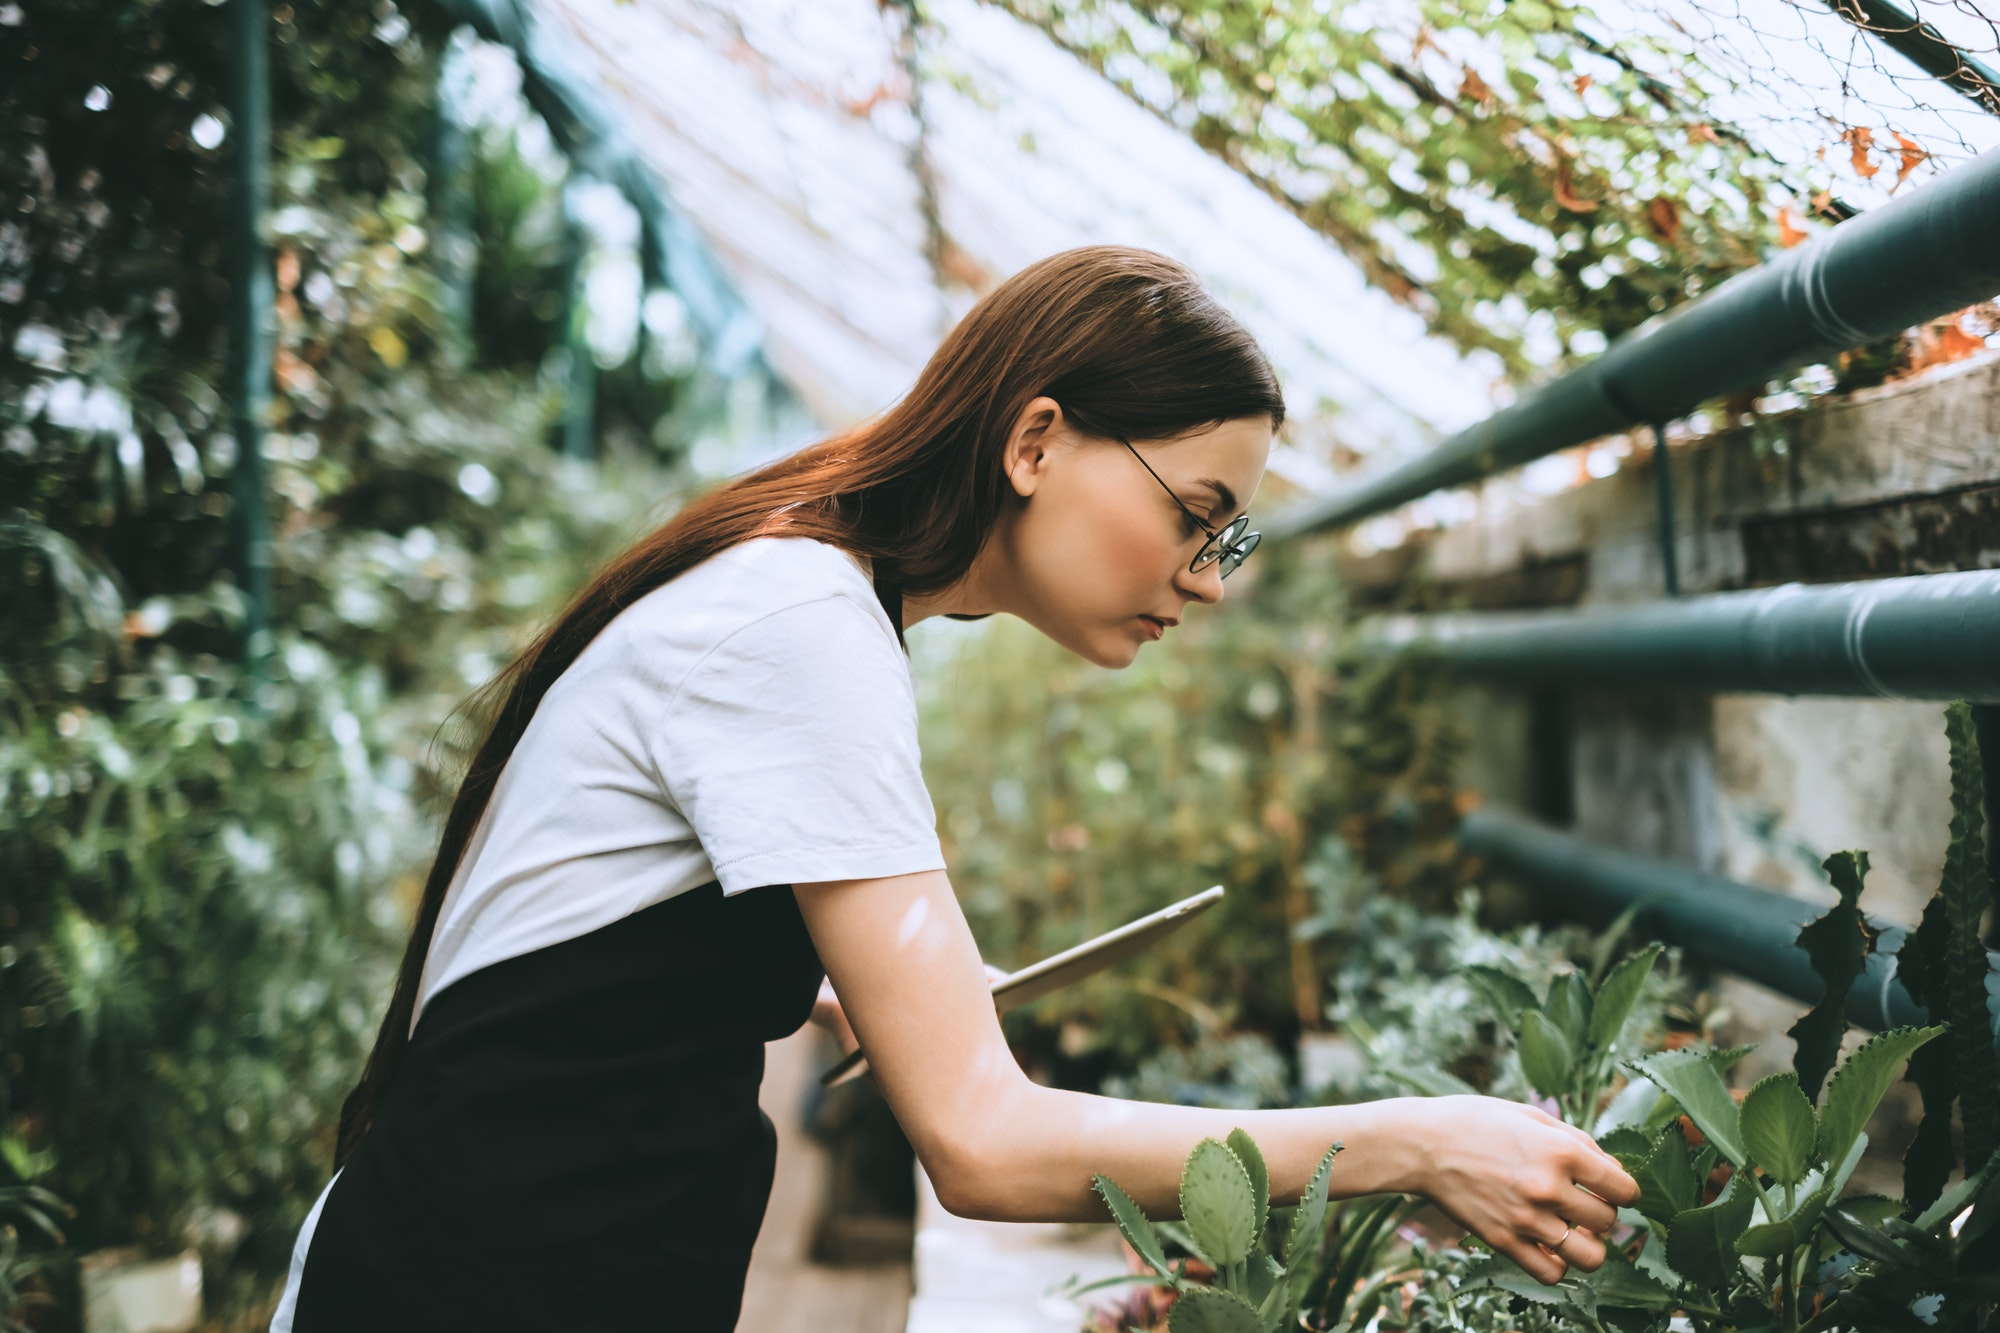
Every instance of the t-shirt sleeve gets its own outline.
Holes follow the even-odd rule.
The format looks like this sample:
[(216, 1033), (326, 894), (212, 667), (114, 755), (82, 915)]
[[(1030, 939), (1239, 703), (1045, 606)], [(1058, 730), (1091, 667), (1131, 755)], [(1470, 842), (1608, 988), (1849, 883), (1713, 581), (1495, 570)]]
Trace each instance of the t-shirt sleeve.
[(880, 622), (846, 597), (834, 596), (795, 605), (766, 616), (728, 636), (693, 669), (650, 732), (654, 764), (666, 793), (692, 827), (726, 895), (769, 884), (883, 877), (944, 867), (934, 811), (921, 774), (915, 702), (906, 659)]

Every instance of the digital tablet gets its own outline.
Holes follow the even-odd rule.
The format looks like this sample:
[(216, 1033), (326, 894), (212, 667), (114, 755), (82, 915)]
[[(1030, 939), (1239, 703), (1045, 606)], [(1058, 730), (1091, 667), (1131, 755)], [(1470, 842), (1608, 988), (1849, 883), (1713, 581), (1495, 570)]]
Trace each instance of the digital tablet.
[[(1003, 1015), (1054, 991), (1139, 954), (1224, 898), (1224, 888), (1215, 886), (993, 981), (992, 992), (997, 1011)], [(821, 1075), (821, 1086), (832, 1086), (865, 1071), (865, 1056), (858, 1048)]]

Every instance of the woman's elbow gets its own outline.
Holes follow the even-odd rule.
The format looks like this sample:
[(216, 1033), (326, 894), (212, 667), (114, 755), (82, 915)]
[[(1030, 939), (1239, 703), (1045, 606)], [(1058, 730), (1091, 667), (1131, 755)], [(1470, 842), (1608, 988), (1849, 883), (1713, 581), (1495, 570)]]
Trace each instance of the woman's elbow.
[(1014, 1175), (978, 1144), (947, 1140), (927, 1145), (918, 1155), (940, 1205), (952, 1215), (972, 1221), (1013, 1221), (1019, 1202), (1011, 1197), (1007, 1186)]

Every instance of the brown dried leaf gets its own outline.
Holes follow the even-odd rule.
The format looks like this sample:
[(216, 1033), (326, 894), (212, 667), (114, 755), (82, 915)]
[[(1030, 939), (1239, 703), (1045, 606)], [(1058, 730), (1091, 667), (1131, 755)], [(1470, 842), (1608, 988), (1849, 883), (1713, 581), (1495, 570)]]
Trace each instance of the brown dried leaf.
[(1851, 127), (1842, 134), (1841, 140), (1849, 145), (1851, 165), (1857, 174), (1864, 178), (1871, 178), (1880, 171), (1870, 157), (1873, 144), (1873, 131), (1865, 127)]
[(1891, 190), (1892, 194), (1903, 184), (1917, 167), (1929, 158), (1929, 154), (1916, 143), (1898, 132), (1891, 131), (1897, 141), (1900, 160), (1897, 179)]
[(1681, 229), (1681, 224), (1676, 203), (1665, 196), (1659, 196), (1650, 201), (1647, 207), (1647, 218), (1653, 230), (1662, 240), (1670, 242), (1676, 239)]
[(1591, 75), (1587, 73), (1577, 77), (1573, 83), (1574, 90), (1580, 97), (1591, 85), (1593, 80)]
[(1698, 123), (1688, 127), (1688, 136), (1691, 141), (1715, 144), (1720, 144), (1720, 139), (1713, 127), (1705, 123)]
[(1463, 75), (1460, 87), (1460, 95), (1471, 99), (1483, 105), (1492, 103), (1495, 99), (1495, 94), (1474, 69), (1467, 67), (1463, 70)]
[(1583, 199), (1574, 194), (1572, 166), (1567, 160), (1559, 165), (1554, 190), (1554, 196), (1559, 206), (1567, 211), (1582, 214), (1593, 212), (1600, 206), (1597, 201)]
[(1808, 239), (1809, 235), (1794, 218), (1790, 209), (1781, 209), (1778, 215), (1779, 237), (1780, 244), (1785, 248), (1794, 248)]

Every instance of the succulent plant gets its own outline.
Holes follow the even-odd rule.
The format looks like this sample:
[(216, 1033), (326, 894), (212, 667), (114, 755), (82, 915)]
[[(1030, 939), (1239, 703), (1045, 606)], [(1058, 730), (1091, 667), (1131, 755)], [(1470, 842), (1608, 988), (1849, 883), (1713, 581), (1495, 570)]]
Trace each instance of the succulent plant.
[[(1327, 1206), (1330, 1173), (1341, 1143), (1329, 1146), (1296, 1207), (1270, 1207), (1268, 1167), (1254, 1140), (1239, 1127), (1224, 1140), (1204, 1139), (1192, 1150), (1183, 1169), (1180, 1194), (1183, 1223), (1152, 1223), (1118, 1184), (1103, 1175), (1094, 1176), (1095, 1186), (1131, 1248), (1176, 1295), (1168, 1323), (1173, 1333), (1269, 1333), (1294, 1325), (1317, 1259)], [(1164, 1239), (1170, 1238), (1215, 1270), (1215, 1286), (1190, 1282), (1186, 1263), (1168, 1260)]]

